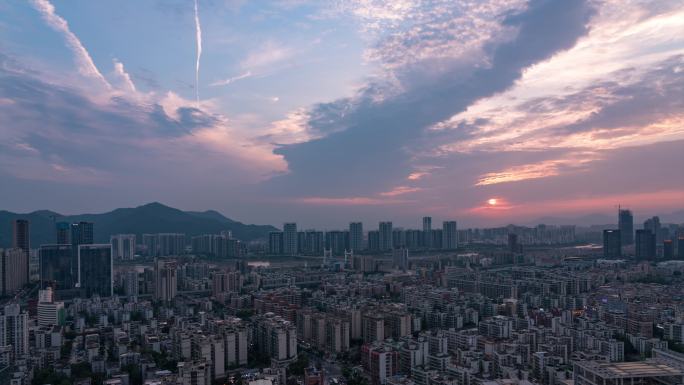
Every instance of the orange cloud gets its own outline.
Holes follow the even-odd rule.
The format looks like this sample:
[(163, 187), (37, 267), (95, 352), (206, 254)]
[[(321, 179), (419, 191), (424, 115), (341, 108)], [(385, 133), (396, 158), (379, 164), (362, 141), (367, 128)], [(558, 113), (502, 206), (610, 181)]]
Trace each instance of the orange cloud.
[(684, 190), (663, 190), (659, 191), (625, 194), (616, 194), (574, 199), (563, 199), (521, 203), (511, 203), (497, 197), (500, 204), (494, 205), (489, 205), (486, 200), (479, 205), (466, 210), (463, 214), (470, 214), (483, 217), (524, 218), (545, 215), (551, 212), (555, 215), (562, 214), (572, 215), (584, 212), (607, 212), (615, 208), (619, 204), (636, 211), (670, 210), (677, 207), (681, 207), (684, 200)]
[(419, 187), (399, 186), (398, 186), (387, 192), (383, 192), (378, 195), (382, 196), (391, 197), (410, 193), (422, 191), (423, 189)]
[(400, 200), (384, 199), (368, 197), (306, 197), (295, 200), (300, 203), (315, 205), (345, 206), (385, 205), (404, 203), (407, 202)]
[(600, 158), (597, 154), (589, 152), (579, 152), (570, 154), (564, 158), (549, 160), (538, 163), (516, 166), (497, 172), (492, 172), (482, 175), (475, 185), (480, 186), (542, 178), (559, 175), (562, 168), (563, 169), (580, 170), (587, 164)]

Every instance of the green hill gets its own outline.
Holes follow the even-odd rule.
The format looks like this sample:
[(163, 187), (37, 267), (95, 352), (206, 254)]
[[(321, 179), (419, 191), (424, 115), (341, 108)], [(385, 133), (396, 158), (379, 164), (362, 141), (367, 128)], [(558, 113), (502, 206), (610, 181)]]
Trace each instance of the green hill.
[(69, 222), (88, 221), (94, 223), (95, 242), (109, 242), (110, 234), (131, 233), (136, 234), (140, 237), (144, 233), (156, 233), (173, 232), (184, 233), (189, 236), (204, 234), (216, 234), (222, 231), (230, 230), (235, 238), (245, 241), (261, 239), (266, 239), (270, 231), (277, 231), (275, 227), (268, 225), (250, 225), (232, 220), (213, 210), (202, 212), (187, 212), (155, 202), (133, 208), (119, 208), (106, 213), (96, 214), (85, 214), (65, 216), (58, 213), (46, 210), (40, 210), (25, 214), (20, 214), (7, 211), (0, 211), (0, 247), (9, 247), (11, 243), (12, 231), (11, 222), (15, 219), (28, 219), (30, 223), (32, 247), (55, 242), (54, 222)]

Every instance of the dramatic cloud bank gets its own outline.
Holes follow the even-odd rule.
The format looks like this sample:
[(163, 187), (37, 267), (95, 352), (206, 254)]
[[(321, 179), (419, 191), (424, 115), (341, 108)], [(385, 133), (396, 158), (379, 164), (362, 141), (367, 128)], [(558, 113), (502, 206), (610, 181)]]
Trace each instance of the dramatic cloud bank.
[(406, 224), (424, 214), (475, 224), (518, 222), (550, 214), (567, 215), (610, 211), (619, 203), (646, 212), (678, 210), (684, 200), (684, 182), (678, 176), (684, 140), (684, 10), (678, 1), (563, 0), (411, 1), (362, 0), (230, 5), (204, 2), (200, 26), (199, 2), (127, 8), (55, 6), (47, 0), (33, 0), (28, 4), (3, 5), (0, 27), (11, 38), (0, 46), (0, 172), (9, 187), (0, 194), (8, 209), (49, 208), (68, 211), (99, 210), (157, 200), (189, 209), (216, 208), (251, 221), (278, 223), (287, 219), (314, 225), (341, 225), (353, 219), (370, 220), (385, 218)]

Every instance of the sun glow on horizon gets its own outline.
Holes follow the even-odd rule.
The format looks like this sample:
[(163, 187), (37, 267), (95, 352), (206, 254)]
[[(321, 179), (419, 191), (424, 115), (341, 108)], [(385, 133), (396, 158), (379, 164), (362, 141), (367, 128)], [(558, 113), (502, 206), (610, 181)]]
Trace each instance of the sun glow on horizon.
[(491, 198), (489, 199), (488, 199), (487, 203), (492, 206), (493, 206), (497, 205), (498, 201), (499, 200), (495, 198)]

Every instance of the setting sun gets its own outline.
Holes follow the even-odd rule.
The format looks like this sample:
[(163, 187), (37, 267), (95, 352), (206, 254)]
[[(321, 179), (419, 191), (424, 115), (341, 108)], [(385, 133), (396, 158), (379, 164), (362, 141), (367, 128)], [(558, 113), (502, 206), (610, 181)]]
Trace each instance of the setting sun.
[(492, 206), (497, 204), (498, 202), (496, 198), (491, 198), (489, 199), (488, 199), (487, 203)]

